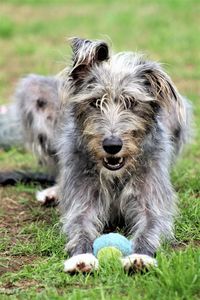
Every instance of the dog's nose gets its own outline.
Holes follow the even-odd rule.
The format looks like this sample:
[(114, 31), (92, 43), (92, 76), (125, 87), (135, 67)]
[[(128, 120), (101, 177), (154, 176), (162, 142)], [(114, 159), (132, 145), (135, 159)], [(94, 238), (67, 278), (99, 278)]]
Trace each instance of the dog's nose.
[(103, 144), (103, 149), (109, 154), (117, 154), (121, 149), (123, 144), (122, 140), (118, 137), (111, 136), (113, 137), (105, 138), (103, 141), (102, 146)]

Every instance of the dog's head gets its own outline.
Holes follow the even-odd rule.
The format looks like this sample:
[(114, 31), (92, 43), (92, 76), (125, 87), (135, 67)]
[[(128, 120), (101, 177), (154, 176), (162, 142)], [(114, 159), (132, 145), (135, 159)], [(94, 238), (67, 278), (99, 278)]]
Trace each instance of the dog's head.
[(100, 169), (105, 168), (113, 172), (125, 169), (125, 166), (135, 167), (136, 161), (142, 150), (142, 145), (145, 138), (151, 131), (156, 126), (157, 118), (161, 110), (168, 110), (172, 107), (180, 104), (179, 95), (171, 80), (162, 69), (159, 64), (145, 60), (142, 55), (126, 52), (114, 55), (110, 55), (108, 46), (105, 42), (84, 40), (76, 38), (72, 40), (73, 60), (73, 64), (67, 75), (65, 89), (65, 100), (73, 115), (77, 128), (80, 133), (82, 147), (86, 148), (91, 157), (97, 164)]

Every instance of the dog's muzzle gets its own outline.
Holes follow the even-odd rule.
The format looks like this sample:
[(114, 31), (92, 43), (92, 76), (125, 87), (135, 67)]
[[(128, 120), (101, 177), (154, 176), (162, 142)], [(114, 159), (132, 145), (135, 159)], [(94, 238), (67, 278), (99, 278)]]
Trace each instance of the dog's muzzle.
[(103, 166), (109, 170), (114, 171), (121, 169), (124, 166), (125, 160), (123, 157), (120, 157), (114, 156), (121, 151), (123, 144), (122, 140), (118, 137), (116, 136), (112, 136), (108, 138), (105, 138), (102, 143), (103, 148), (106, 153), (110, 155), (104, 158), (103, 159)]

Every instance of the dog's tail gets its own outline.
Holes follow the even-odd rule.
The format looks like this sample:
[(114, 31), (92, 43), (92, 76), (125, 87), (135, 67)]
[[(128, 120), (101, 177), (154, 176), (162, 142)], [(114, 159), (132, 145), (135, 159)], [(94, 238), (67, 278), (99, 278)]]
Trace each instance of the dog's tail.
[(33, 183), (39, 183), (42, 185), (54, 185), (55, 183), (55, 178), (54, 176), (43, 173), (38, 172), (16, 171), (10, 171), (6, 172), (0, 172), (0, 186), (13, 185), (17, 184), (18, 183), (22, 183), (26, 184)]

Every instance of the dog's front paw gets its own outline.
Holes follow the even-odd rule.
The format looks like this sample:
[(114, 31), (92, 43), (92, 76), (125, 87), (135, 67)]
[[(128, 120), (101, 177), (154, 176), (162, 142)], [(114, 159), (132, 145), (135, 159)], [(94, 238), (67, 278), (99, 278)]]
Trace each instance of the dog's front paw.
[(74, 256), (70, 258), (64, 262), (64, 271), (70, 273), (75, 273), (80, 272), (87, 273), (98, 269), (98, 261), (96, 257), (91, 253), (85, 253), (87, 254), (82, 254)]
[(124, 270), (128, 272), (136, 272), (145, 270), (149, 270), (149, 268), (158, 266), (157, 265), (157, 260), (147, 255), (139, 254), (135, 254), (137, 253), (130, 255), (125, 257), (121, 259)]

